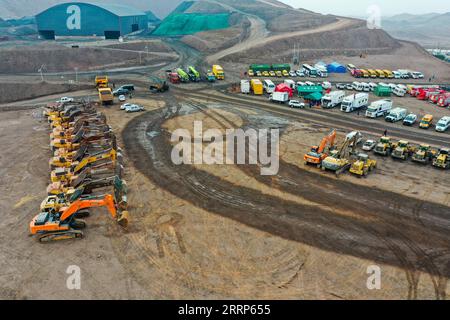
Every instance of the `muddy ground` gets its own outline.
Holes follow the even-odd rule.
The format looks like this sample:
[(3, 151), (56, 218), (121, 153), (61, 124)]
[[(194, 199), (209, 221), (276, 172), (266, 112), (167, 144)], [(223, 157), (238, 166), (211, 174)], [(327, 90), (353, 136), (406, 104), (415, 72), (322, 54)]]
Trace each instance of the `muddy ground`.
[[(1, 255), (0, 297), (8, 299), (98, 298), (131, 299), (196, 298), (379, 299), (447, 299), (449, 267), (448, 179), (442, 179), (444, 172), (381, 158), (377, 172), (364, 180), (346, 174), (338, 179), (315, 168), (304, 167), (301, 157), (311, 144), (316, 144), (331, 127), (325, 125), (315, 125), (262, 110), (166, 94), (166, 96), (140, 96), (132, 102), (144, 104), (147, 110), (144, 114), (125, 114), (116, 106), (103, 110), (117, 134), (125, 155), (126, 177), (130, 190), (129, 196), (131, 224), (126, 232), (113, 222), (105, 210), (94, 210), (88, 221), (85, 239), (42, 245), (28, 235), (28, 223), (37, 212), (49, 179), (48, 127), (38, 110), (2, 112), (0, 127), (1, 155), (0, 212), (4, 215), (0, 225)], [(206, 129), (279, 127), (282, 131), (279, 174), (272, 177), (262, 177), (258, 166), (217, 165), (173, 165), (170, 159), (170, 132), (177, 128), (191, 129), (193, 120), (202, 120)], [(82, 290), (66, 289), (66, 270), (69, 265), (79, 265), (82, 271)], [(382, 290), (367, 290), (367, 267), (376, 264), (382, 269)]]

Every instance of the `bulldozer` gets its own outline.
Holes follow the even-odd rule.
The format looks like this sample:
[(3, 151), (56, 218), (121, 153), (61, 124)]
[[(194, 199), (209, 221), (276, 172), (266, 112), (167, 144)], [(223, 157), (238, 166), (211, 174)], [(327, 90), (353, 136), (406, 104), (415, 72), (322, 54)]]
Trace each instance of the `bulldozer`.
[(412, 161), (415, 162), (425, 164), (431, 163), (433, 159), (436, 155), (436, 151), (432, 150), (430, 146), (426, 144), (421, 144), (415, 151), (412, 155)]
[(92, 197), (79, 199), (71, 203), (67, 206), (61, 207), (57, 210), (51, 208), (45, 211), (41, 212), (32, 219), (29, 225), (31, 235), (37, 235), (39, 242), (46, 242), (71, 239), (78, 239), (83, 238), (83, 233), (81, 230), (86, 227), (86, 223), (82, 220), (76, 218), (76, 213), (86, 209), (97, 207), (106, 207), (114, 220), (121, 226), (127, 228), (129, 221), (129, 215), (128, 211), (119, 212), (119, 210), (113, 196), (110, 193), (102, 197)]
[(450, 167), (450, 149), (446, 148), (441, 148), (439, 151), (438, 155), (435, 157), (432, 163), (433, 166), (439, 168), (445, 169), (449, 169)]
[(391, 138), (386, 136), (382, 136), (384, 137), (381, 137), (378, 143), (375, 147), (374, 149), (374, 153), (380, 155), (384, 156), (388, 156), (391, 154), (392, 150), (396, 148), (397, 144), (391, 141)]
[(377, 161), (375, 160), (370, 159), (368, 155), (364, 153), (359, 153), (357, 156), (357, 161), (353, 162), (350, 168), (349, 172), (356, 175), (360, 177), (366, 177), (371, 171), (375, 169), (377, 165)]
[(392, 158), (397, 159), (406, 160), (415, 152), (415, 148), (411, 146), (409, 142), (405, 140), (401, 140), (393, 150), (391, 153)]
[(326, 146), (329, 145), (329, 150), (333, 150), (336, 137), (336, 130), (332, 130), (329, 134), (322, 139), (320, 146), (312, 146), (310, 152), (304, 155), (304, 164), (316, 165), (318, 169), (319, 168), (321, 167), (322, 162), (328, 155), (325, 151)]
[(347, 135), (345, 140), (340, 148), (332, 151), (329, 156), (324, 159), (321, 166), (322, 170), (327, 170), (332, 171), (338, 176), (343, 172), (347, 170), (351, 165), (351, 161), (350, 157), (355, 154), (356, 147), (360, 133), (356, 131), (351, 135)]
[(117, 151), (113, 149), (109, 149), (108, 151), (98, 153), (82, 159), (81, 161), (76, 161), (71, 163), (70, 167), (65, 167), (57, 168), (51, 172), (51, 181), (54, 182), (63, 181), (67, 181), (81, 171), (85, 167), (92, 164), (108, 160), (114, 163), (118, 160), (121, 162), (121, 154), (117, 152)]
[(162, 93), (167, 91), (169, 90), (169, 86), (165, 80), (159, 78), (154, 76), (150, 76), (149, 78), (150, 82), (149, 90), (152, 92), (158, 93)]

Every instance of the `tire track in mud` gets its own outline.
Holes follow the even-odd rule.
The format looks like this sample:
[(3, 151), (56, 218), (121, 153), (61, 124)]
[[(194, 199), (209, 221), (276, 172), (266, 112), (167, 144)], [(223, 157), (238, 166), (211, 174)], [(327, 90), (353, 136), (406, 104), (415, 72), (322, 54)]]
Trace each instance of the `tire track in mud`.
[[(262, 194), (254, 190), (236, 186), (208, 173), (189, 166), (174, 166), (170, 159), (171, 146), (167, 132), (152, 138), (150, 143), (144, 132), (138, 132), (139, 124), (145, 123), (146, 131), (160, 131), (163, 122), (176, 113), (167, 113), (167, 108), (166, 113), (161, 114), (157, 111), (147, 113), (129, 123), (123, 133), (123, 140), (129, 155), (138, 170), (163, 189), (203, 209), (288, 239), (300, 242), (329, 251), (351, 255), (397, 266), (407, 270), (419, 270), (438, 276), (448, 277), (450, 273), (448, 269), (440, 270), (440, 266), (432, 266), (428, 261), (425, 265), (398, 259), (412, 250), (401, 247), (401, 253), (392, 253), (393, 246), (380, 246), (378, 240), (387, 238), (397, 239), (396, 230), (386, 229), (387, 224), (398, 223), (398, 218), (385, 220), (391, 215), (397, 214), (393, 210), (382, 208), (385, 198), (385, 192), (379, 191), (375, 192), (376, 200), (371, 200), (364, 203), (369, 208), (361, 208), (362, 203), (353, 203), (354, 196), (363, 194), (366, 190), (361, 190), (360, 185), (349, 188), (346, 199), (342, 197), (342, 190), (337, 197), (329, 197), (333, 192), (326, 193), (321, 198), (317, 193), (302, 189), (301, 197), (309, 197), (324, 204), (355, 211), (362, 215), (371, 215), (387, 221), (383, 223), (375, 222), (376, 229), (380, 229), (382, 233), (374, 233), (371, 224), (353, 218), (338, 216), (317, 208), (299, 204)], [(433, 234), (411, 222), (407, 227), (409, 236), (419, 230), (423, 235), (416, 240), (421, 246), (413, 247), (415, 252), (423, 256), (424, 252), (421, 248), (433, 248), (437, 245), (448, 249), (448, 228), (434, 226)], [(296, 175), (288, 172), (286, 181), (299, 181), (298, 185), (317, 184), (318, 175), (311, 176), (307, 173), (296, 168)], [(283, 179), (278, 179), (278, 188), (288, 188), (288, 192), (293, 193), (292, 183), (283, 186)], [(255, 175), (254, 167), (244, 166), (250, 176), (260, 179), (259, 172)], [(340, 188), (343, 183), (327, 179), (326, 183)], [(279, 168), (289, 171), (293, 169), (283, 162)], [(405, 201), (409, 198), (398, 196), (396, 200)], [(305, 184), (305, 175), (309, 182)]]

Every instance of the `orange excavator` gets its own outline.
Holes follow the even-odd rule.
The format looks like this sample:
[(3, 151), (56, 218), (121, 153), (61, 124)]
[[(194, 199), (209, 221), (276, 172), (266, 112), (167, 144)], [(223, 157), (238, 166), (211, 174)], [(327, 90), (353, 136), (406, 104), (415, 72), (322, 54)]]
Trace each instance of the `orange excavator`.
[(50, 209), (48, 211), (44, 211), (34, 217), (30, 223), (30, 231), (32, 235), (39, 235), (39, 242), (46, 242), (79, 238), (83, 238), (83, 232), (80, 230), (86, 228), (86, 223), (82, 220), (76, 218), (77, 213), (82, 210), (97, 207), (106, 207), (113, 218), (117, 221), (119, 225), (125, 228), (128, 226), (129, 219), (129, 215), (127, 211), (119, 213), (113, 196), (108, 194), (101, 198), (97, 197), (83, 198), (75, 201), (66, 207), (62, 207), (58, 210)]
[(336, 136), (336, 130), (332, 130), (329, 134), (322, 139), (320, 146), (312, 146), (310, 152), (304, 155), (304, 163), (305, 165), (310, 164), (315, 165), (319, 168), (320, 168), (323, 160), (328, 157), (328, 155), (325, 151), (326, 146), (329, 145), (329, 149), (335, 148), (334, 147)]

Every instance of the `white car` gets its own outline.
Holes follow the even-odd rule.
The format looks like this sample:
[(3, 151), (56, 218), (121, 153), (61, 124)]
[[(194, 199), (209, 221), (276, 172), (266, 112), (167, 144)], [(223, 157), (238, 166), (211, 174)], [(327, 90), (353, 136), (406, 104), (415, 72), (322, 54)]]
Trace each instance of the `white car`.
[(289, 74), (291, 77), (297, 77), (297, 73), (294, 71), (290, 71)]
[(126, 104), (122, 104), (120, 108), (121, 110), (125, 110), (133, 105), (134, 104), (128, 103), (124, 103)]
[(420, 72), (412, 72), (411, 74), (413, 79), (423, 79), (424, 77), (424, 75)]
[(143, 106), (141, 106), (133, 104), (133, 105), (130, 106), (126, 108), (126, 112), (128, 113), (144, 111), (145, 110)]
[(63, 97), (58, 101), (56, 102), (63, 103), (74, 102), (74, 98), (68, 97)]
[(125, 102), (126, 100), (126, 99), (125, 95), (120, 95), (118, 98), (120, 102)]
[(301, 70), (297, 70), (296, 72), (297, 76), (301, 77), (305, 77), (305, 73)]
[(366, 140), (362, 147), (363, 150), (366, 151), (370, 151), (374, 149), (377, 143), (375, 142), (377, 141), (371, 140)]
[(295, 100), (290, 100), (289, 102), (289, 106), (293, 108), (305, 108), (305, 104), (300, 102), (301, 101)]

